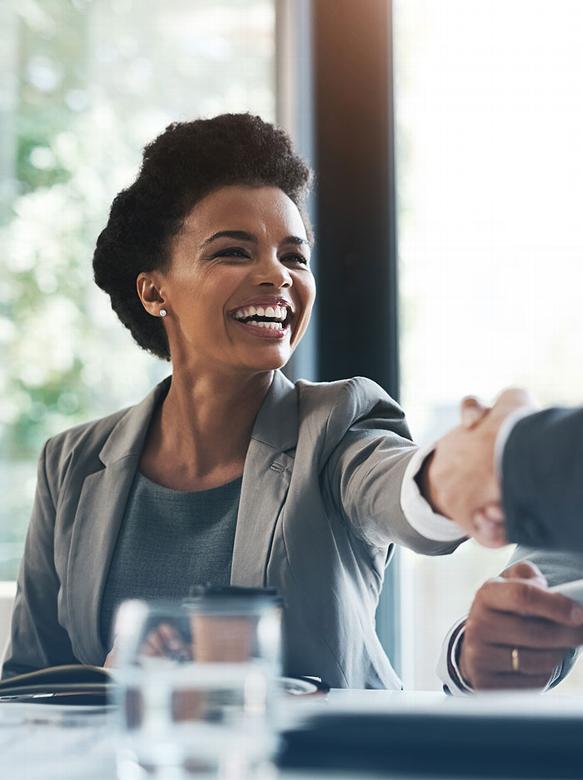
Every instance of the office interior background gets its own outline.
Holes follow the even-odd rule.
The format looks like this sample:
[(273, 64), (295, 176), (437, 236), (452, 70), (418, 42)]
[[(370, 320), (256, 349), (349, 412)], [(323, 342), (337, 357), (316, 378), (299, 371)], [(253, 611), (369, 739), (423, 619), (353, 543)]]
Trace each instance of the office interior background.
[[(291, 374), (321, 381), (359, 373), (369, 374), (402, 401), (415, 439), (424, 444), (456, 423), (459, 398), (472, 391), (490, 401), (501, 387), (527, 385), (543, 404), (583, 402), (583, 3), (574, 0), (223, 0), (4, 0), (0, 4), (0, 347), (0, 605), (0, 643), (6, 636), (10, 602), (32, 501), (37, 457), (45, 439), (63, 429), (138, 401), (169, 367), (138, 350), (91, 279), (92, 248), (114, 194), (133, 179), (142, 147), (172, 121), (246, 110), (284, 126), (317, 173), (311, 207), (316, 230), (319, 304), (309, 335), (289, 368)], [(378, 618), (378, 630), (408, 688), (437, 689), (435, 665), (447, 627), (467, 610), (477, 586), (502, 569), (512, 550), (488, 551), (467, 542), (452, 556), (432, 560), (402, 550), (390, 571)], [(556, 692), (583, 689), (582, 663)]]

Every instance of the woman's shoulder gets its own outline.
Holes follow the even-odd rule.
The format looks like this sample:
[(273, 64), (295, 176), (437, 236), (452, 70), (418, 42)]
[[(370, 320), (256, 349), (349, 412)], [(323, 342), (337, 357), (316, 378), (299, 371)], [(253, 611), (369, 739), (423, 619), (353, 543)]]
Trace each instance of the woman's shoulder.
[(398, 405), (384, 389), (370, 378), (360, 376), (328, 382), (312, 382), (305, 380), (297, 380), (296, 385), (300, 400), (300, 405), (309, 405), (326, 409), (330, 412), (337, 410), (342, 411), (346, 414), (353, 414), (358, 415), (374, 407), (380, 403), (399, 409)]
[(128, 407), (114, 413), (74, 426), (59, 433), (47, 440), (44, 449), (44, 456), (46, 468), (55, 467), (61, 467), (70, 461), (73, 455), (87, 462), (95, 461), (97, 464), (99, 454), (112, 432), (132, 407)]
[(49, 439), (45, 446), (45, 459), (62, 462), (74, 454), (78, 459), (85, 460), (97, 459), (101, 453), (111, 450), (114, 445), (116, 454), (127, 454), (142, 437), (149, 423), (153, 412), (160, 399), (167, 391), (169, 384), (169, 377), (161, 382), (140, 402), (105, 416), (70, 428)]
[(300, 380), (296, 383), (299, 399), (299, 411), (300, 425), (309, 419), (312, 424), (316, 421), (318, 427), (323, 427), (333, 439), (341, 438), (350, 427), (358, 421), (373, 417), (388, 419), (398, 424), (404, 422), (404, 413), (400, 407), (383, 388), (369, 378), (357, 376), (352, 378), (323, 383), (317, 383)]

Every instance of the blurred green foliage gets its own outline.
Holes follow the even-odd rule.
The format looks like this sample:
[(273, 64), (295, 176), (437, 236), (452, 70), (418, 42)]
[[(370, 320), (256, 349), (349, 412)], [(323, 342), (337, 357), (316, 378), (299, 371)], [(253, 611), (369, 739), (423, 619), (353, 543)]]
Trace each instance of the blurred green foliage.
[[(2, 452), (19, 461), (34, 458), (42, 441), (64, 423), (84, 418), (91, 402), (81, 379), (83, 364), (78, 343), (66, 338), (66, 346), (74, 349), (66, 356), (59, 337), (59, 329), (81, 327), (87, 287), (86, 253), (92, 239), (90, 228), (83, 216), (84, 199), (75, 182), (75, 158), (63, 148), (63, 140), (80, 119), (70, 95), (82, 96), (85, 88), (87, 15), (81, 3), (47, 0), (38, 6), (38, 15), (16, 15), (12, 22), (17, 41), (12, 79), (15, 86), (13, 189), (17, 196), (3, 209), (1, 237), (8, 268), (0, 292), (0, 334), (4, 356), (0, 409)], [(65, 302), (64, 312), (55, 313)]]
[(75, 0), (6, 0), (0, 7), (0, 92), (5, 99), (0, 112), (0, 256), (3, 272), (0, 276), (0, 479), (0, 579), (14, 579), (34, 494), (37, 458), (44, 441), (61, 430), (137, 401), (169, 368), (139, 350), (111, 313), (107, 298), (92, 285), (91, 253), (113, 195), (136, 174), (142, 146), (172, 121), (229, 111), (249, 110), (274, 119), (274, 0)]

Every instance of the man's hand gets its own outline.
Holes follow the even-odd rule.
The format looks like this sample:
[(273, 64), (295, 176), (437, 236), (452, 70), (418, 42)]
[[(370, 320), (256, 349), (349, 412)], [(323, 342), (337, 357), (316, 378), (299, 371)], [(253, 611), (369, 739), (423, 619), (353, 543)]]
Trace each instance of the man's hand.
[(499, 505), (501, 497), (498, 479), (495, 472), (494, 453), (496, 438), (501, 425), (508, 416), (519, 409), (534, 409), (534, 401), (525, 390), (511, 389), (503, 392), (491, 409), (481, 406), (475, 399), (467, 398), (462, 403), (462, 423), (439, 440), (434, 451), (428, 460), (420, 481), (423, 495), (437, 512), (456, 521), (464, 531), (485, 546), (498, 547), (506, 543), (504, 518)]
[(555, 669), (569, 650), (583, 644), (583, 609), (574, 602), (557, 593), (548, 590), (546, 580), (536, 566), (526, 561), (510, 566), (500, 577), (488, 581), (477, 591), (466, 623), (459, 661), (459, 665), (463, 678), (474, 689), (542, 689), (548, 684)]

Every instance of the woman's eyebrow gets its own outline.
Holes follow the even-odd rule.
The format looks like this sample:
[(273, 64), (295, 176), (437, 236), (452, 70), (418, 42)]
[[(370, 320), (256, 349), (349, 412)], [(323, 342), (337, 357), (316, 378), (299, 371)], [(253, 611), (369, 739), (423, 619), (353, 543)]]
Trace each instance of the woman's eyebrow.
[(310, 246), (309, 241), (306, 239), (296, 236), (291, 235), (284, 238), (281, 242), (281, 244), (292, 244), (297, 246), (302, 245)]
[(257, 243), (257, 237), (254, 235), (245, 231), (237, 230), (223, 230), (215, 233), (208, 238), (201, 244), (201, 248), (206, 246), (217, 239), (222, 238), (231, 238), (237, 240), (253, 242)]
[[(237, 240), (257, 243), (257, 236), (246, 231), (236, 230), (223, 230), (215, 233), (208, 238), (201, 244), (201, 248), (203, 248), (212, 242), (220, 238), (229, 238)], [(297, 246), (302, 245), (311, 246), (308, 240), (298, 236), (290, 235), (281, 240), (280, 244), (292, 244)]]

